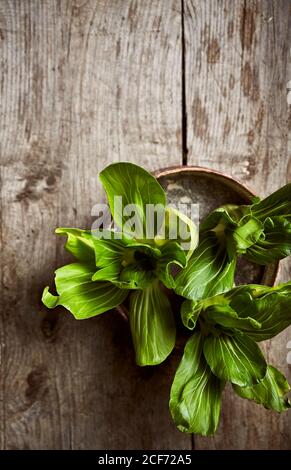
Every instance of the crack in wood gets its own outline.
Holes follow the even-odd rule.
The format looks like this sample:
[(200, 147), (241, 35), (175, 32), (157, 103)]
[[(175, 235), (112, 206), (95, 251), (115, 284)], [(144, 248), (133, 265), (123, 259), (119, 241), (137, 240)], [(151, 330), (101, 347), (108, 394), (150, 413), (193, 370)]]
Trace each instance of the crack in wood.
[(182, 65), (182, 164), (187, 166), (187, 155), (188, 151), (187, 144), (187, 121), (186, 92), (186, 85), (185, 81), (186, 77), (185, 51), (185, 40), (184, 19), (185, 13), (184, 4), (184, 0), (181, 0), (181, 49), (182, 61), (181, 59)]

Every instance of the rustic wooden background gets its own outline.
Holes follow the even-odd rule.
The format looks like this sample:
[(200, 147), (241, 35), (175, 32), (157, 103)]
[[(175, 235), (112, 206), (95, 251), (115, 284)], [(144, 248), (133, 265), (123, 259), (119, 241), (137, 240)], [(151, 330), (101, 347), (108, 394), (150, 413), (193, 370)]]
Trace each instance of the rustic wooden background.
[[(291, 0), (281, 0), (0, 0), (1, 100), (0, 104), (1, 192), (1, 329), (0, 443), (5, 449), (120, 449), (124, 448), (163, 449), (246, 449), (291, 448), (291, 413), (280, 416), (226, 393), (224, 400), (221, 425), (214, 438), (191, 437), (178, 432), (170, 420), (167, 405), (170, 382), (179, 354), (175, 353), (165, 366), (143, 369), (135, 367), (127, 324), (114, 312), (79, 323), (62, 310), (51, 312), (42, 307), (39, 299), (44, 285), (52, 282), (54, 269), (68, 259), (63, 253), (62, 240), (56, 240), (53, 229), (58, 226), (91, 227), (91, 207), (102, 198), (96, 175), (107, 163), (127, 159), (151, 169), (185, 163), (215, 168), (234, 176), (263, 196), (291, 179), (291, 113), (287, 103), (287, 82), (291, 77)], [(290, 329), (266, 345), (268, 359), (281, 368), (291, 380), (291, 371), (287, 363), (287, 342), (291, 337)], [(287, 262), (282, 267), (281, 279), (288, 279)]]

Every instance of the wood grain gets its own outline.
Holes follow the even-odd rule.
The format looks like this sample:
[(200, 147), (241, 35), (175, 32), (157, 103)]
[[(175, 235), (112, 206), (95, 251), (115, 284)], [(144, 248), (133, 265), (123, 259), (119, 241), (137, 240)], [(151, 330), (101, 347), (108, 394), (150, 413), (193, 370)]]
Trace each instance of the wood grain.
[[(217, 169), (233, 176), (251, 187), (261, 196), (267, 195), (290, 180), (291, 157), (290, 146), (291, 131), (290, 122), (291, 113), (287, 103), (287, 82), (290, 78), (291, 14), (290, 1), (217, 0), (201, 2), (197, 0), (184, 0), (185, 74), (186, 130), (188, 163)], [(200, 449), (291, 449), (291, 413), (280, 416), (260, 408), (237, 397), (229, 390), (225, 395), (221, 423), (218, 434), (212, 438), (195, 437), (195, 448)], [(271, 342), (265, 344), (269, 361), (278, 366), (291, 380), (291, 370), (287, 363), (287, 341), (291, 339), (291, 328)], [(290, 279), (290, 261), (284, 261), (281, 280)]]
[(135, 366), (128, 326), (118, 314), (113, 312), (82, 322), (77, 322), (62, 310), (49, 313), (40, 303), (41, 288), (53, 280), (52, 271), (70, 258), (63, 254), (63, 240), (56, 240), (54, 229), (58, 226), (91, 227), (91, 208), (104, 197), (97, 183), (97, 173), (111, 161), (128, 160), (139, 163), (150, 169), (182, 163), (181, 20), (181, 0), (99, 0), (95, 1), (3, 0), (0, 5), (1, 89), (0, 113), (1, 119), (1, 297), (1, 353), (0, 424), (1, 447), (8, 449), (63, 449), (190, 448), (190, 437), (179, 433), (171, 422), (168, 410), (168, 394), (176, 357), (163, 368), (139, 368)]
[[(286, 86), (291, 77), (291, 9), (289, 0), (204, 0), (25, 0), (1, 0), (0, 5), (0, 223), (1, 273), (0, 294), (0, 342), (1, 352), (0, 397), (0, 448), (5, 449), (135, 449), (190, 449), (191, 438), (178, 432), (172, 423), (168, 411), (169, 387), (179, 355), (176, 351), (164, 367), (142, 369), (135, 366), (128, 326), (115, 311), (83, 322), (77, 322), (62, 310), (48, 312), (39, 301), (43, 286), (52, 282), (54, 269), (70, 259), (63, 252), (63, 241), (55, 238), (54, 228), (58, 226), (91, 227), (91, 208), (105, 197), (96, 179), (98, 172), (111, 161), (128, 160), (152, 169), (186, 162), (218, 169), (234, 176), (264, 196), (291, 179), (290, 141), (291, 115)], [(290, 415), (278, 416), (236, 397), (229, 391), (225, 396), (219, 433), (213, 438), (194, 437), (196, 449), (291, 448)], [(286, 360), (286, 346), (291, 334), (290, 330), (265, 345), (269, 360), (291, 377)], [(290, 262), (284, 261), (281, 279), (290, 279)]]

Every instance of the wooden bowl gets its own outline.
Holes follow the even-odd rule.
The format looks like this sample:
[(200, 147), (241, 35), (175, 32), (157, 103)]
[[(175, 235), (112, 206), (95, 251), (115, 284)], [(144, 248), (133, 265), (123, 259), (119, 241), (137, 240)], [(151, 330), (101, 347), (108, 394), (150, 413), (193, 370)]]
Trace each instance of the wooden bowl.
[[(238, 181), (231, 177), (214, 170), (206, 168), (190, 166), (177, 166), (156, 170), (153, 174), (164, 189), (167, 195), (167, 202), (170, 204), (176, 204), (180, 202), (191, 202), (199, 205), (199, 220), (202, 220), (211, 211), (218, 207), (229, 203), (240, 204), (249, 204), (256, 195), (254, 192)], [(235, 279), (236, 284), (263, 284), (269, 286), (273, 286), (277, 279), (279, 268), (279, 262), (265, 266), (260, 266), (249, 261), (244, 257), (240, 257), (238, 260)], [(118, 311), (127, 319), (127, 310), (126, 306), (119, 306)]]

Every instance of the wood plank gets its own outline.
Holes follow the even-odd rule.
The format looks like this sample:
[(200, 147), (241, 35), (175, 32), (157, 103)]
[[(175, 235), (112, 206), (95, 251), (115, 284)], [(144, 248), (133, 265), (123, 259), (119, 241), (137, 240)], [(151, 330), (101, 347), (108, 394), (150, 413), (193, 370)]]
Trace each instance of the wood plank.
[(122, 449), (190, 448), (190, 437), (178, 432), (170, 420), (167, 404), (175, 357), (164, 367), (142, 369), (135, 366), (128, 326), (116, 312), (78, 323), (62, 310), (50, 313), (39, 303), (43, 286), (52, 282), (52, 271), (70, 258), (63, 254), (62, 241), (56, 239), (53, 232), (56, 226), (91, 227), (91, 209), (103, 196), (97, 182), (97, 173), (111, 161), (128, 160), (142, 164), (150, 169), (181, 163), (182, 158), (181, 129), (181, 0), (122, 0), (56, 1), (46, 0), (2, 1), (0, 6), (1, 88), (0, 114), (1, 118), (1, 230), (3, 239), (1, 288), (2, 316), (2, 360), (1, 411), (4, 415), (1, 431), (2, 449), (91, 449), (95, 448)]
[[(185, 66), (185, 81), (188, 163), (217, 169), (233, 176), (251, 187), (263, 197), (290, 180), (291, 173), (290, 142), (290, 108), (287, 104), (287, 82), (290, 77), (290, 62), (291, 6), (289, 0), (268, 1), (216, 0), (210, 1), (184, 0)], [(225, 394), (221, 423), (218, 434), (210, 439), (195, 437), (196, 449), (269, 449), (274, 448), (291, 449), (291, 413), (279, 416), (240, 399), (229, 392)], [(284, 372), (291, 382), (291, 371), (286, 362), (286, 346), (291, 337), (291, 328), (266, 345), (268, 358)], [(285, 280), (290, 279), (289, 260), (285, 265)]]

